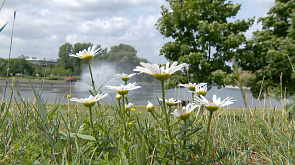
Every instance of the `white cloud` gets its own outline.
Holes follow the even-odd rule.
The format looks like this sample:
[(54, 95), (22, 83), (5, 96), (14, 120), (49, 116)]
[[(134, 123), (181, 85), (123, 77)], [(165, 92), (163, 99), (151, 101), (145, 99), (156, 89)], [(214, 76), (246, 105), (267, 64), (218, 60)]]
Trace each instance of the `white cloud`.
[(264, 9), (268, 9), (273, 6), (274, 6), (275, 2), (275, 0), (247, 0), (247, 2), (250, 6), (255, 7), (259, 6), (257, 7)]
[(260, 23), (255, 22), (252, 26), (253, 27), (249, 27), (251, 28), (247, 31), (246, 31), (245, 35), (247, 39), (251, 39), (253, 35), (253, 31), (254, 32), (258, 30), (262, 30), (262, 24)]
[[(13, 16), (13, 11), (16, 10), (17, 14), (15, 24), (12, 52), (12, 57), (17, 57), (22, 54), (42, 58), (50, 56), (50, 58), (58, 58), (59, 47), (63, 44), (67, 42), (73, 43), (78, 42), (90, 42), (94, 44), (101, 44), (103, 48), (114, 46), (122, 43), (131, 45), (137, 50), (138, 56), (146, 58), (153, 63), (165, 63), (164, 56), (158, 56), (160, 48), (170, 39), (163, 39), (163, 37), (156, 29), (155, 23), (160, 16), (161, 6), (163, 4), (168, 7), (166, 0), (70, 0), (24, 0), (10, 0), (5, 3), (3, 8), (0, 13), (0, 25), (8, 21), (9, 22), (5, 29), (0, 34), (0, 57), (7, 58), (9, 48)], [(238, 18), (246, 18), (263, 9), (263, 14), (265, 14), (274, 0), (269, 1), (265, 0), (250, 0), (246, 2), (245, 0), (234, 0), (234, 3), (243, 3), (241, 14)], [(261, 11), (257, 15), (261, 16)]]

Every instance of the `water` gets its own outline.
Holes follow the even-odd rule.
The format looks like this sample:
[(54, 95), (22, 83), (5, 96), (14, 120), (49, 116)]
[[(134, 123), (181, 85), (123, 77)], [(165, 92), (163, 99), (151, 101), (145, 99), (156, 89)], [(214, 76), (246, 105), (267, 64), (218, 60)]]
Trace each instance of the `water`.
[[(71, 97), (81, 98), (85, 98), (90, 96), (89, 90), (93, 91), (92, 90), (91, 78), (89, 72), (89, 67), (84, 67), (81, 77), (81, 82), (67, 83), (49, 83), (41, 90), (40, 86), (35, 88), (38, 90), (42, 98), (45, 102), (52, 103), (68, 103), (67, 95), (71, 95)], [(122, 73), (122, 69), (118, 72), (115, 65), (110, 63), (102, 62), (98, 63), (92, 67), (92, 72), (96, 88), (99, 88), (101, 84), (105, 84), (102, 87), (100, 92), (106, 93), (110, 94), (100, 102), (106, 104), (117, 104), (117, 100), (115, 98), (116, 92), (103, 87), (109, 85), (114, 86), (118, 86), (122, 84), (122, 80), (114, 76), (117, 73)], [(141, 86), (143, 87), (129, 92), (128, 97), (131, 102), (137, 105), (147, 105), (148, 100), (149, 101), (158, 106), (157, 98), (162, 98), (162, 93), (160, 84), (146, 84)], [(215, 85), (208, 92), (206, 98), (211, 101), (212, 95), (215, 94), (222, 99), (226, 98), (228, 96), (233, 97), (237, 101), (232, 105), (229, 107), (245, 107), (243, 98), (240, 89), (236, 88), (224, 88), (218, 89)], [(248, 96), (247, 99), (248, 105), (251, 107), (275, 107), (280, 108), (282, 107), (281, 103), (285, 105), (290, 102), (283, 99), (283, 102), (273, 99), (266, 99), (260, 101), (252, 97), (252, 95), (249, 89), (244, 89)], [(192, 93), (188, 92), (188, 88), (177, 88), (173, 89), (166, 90), (166, 98), (172, 97), (176, 99), (190, 101), (192, 100)], [(35, 97), (31, 88), (29, 84), (19, 84), (18, 89), (22, 99), (25, 101), (34, 101)], [(8, 86), (6, 94), (6, 100), (12, 99), (20, 103), (20, 98), (16, 95), (11, 95), (11, 90)], [(0, 98), (4, 96), (4, 88), (0, 86)], [(131, 77), (131, 81), (133, 81), (135, 77)], [(39, 84), (33, 84), (37, 86)]]
[[(83, 98), (88, 97), (90, 94), (88, 90), (92, 88), (89, 84), (82, 83), (77, 82), (72, 84), (71, 88), (70, 85), (61, 87), (51, 87), (43, 88), (43, 90), (37, 88), (43, 100), (49, 103), (68, 103), (67, 95), (71, 95), (72, 97)], [(150, 84), (151, 85), (144, 84), (146, 85), (142, 85), (141, 84), (142, 88), (130, 91), (129, 90), (128, 98), (132, 101), (129, 101), (138, 105), (147, 105), (148, 100), (156, 105), (157, 105), (157, 98), (162, 98), (161, 86), (157, 84), (156, 85)], [(229, 106), (232, 107), (245, 107), (243, 98), (239, 88), (224, 88), (218, 89), (215, 85), (208, 92), (206, 98), (211, 101), (212, 95), (215, 94), (222, 99), (228, 96), (232, 97), (236, 100), (235, 104)], [(245, 89), (248, 97), (247, 99), (249, 106), (254, 107), (258, 106), (259, 107), (274, 107), (281, 108), (281, 102), (274, 99), (269, 99), (261, 100), (258, 104), (258, 100), (252, 97), (249, 89)], [(166, 90), (166, 98), (173, 97), (182, 100), (191, 100), (192, 95), (187, 88), (177, 88), (173, 89)], [(31, 87), (18, 87), (19, 92), (21, 97), (24, 101), (34, 101), (35, 99), (33, 92)], [(101, 101), (104, 104), (115, 104), (118, 102), (115, 98), (116, 92), (108, 89), (104, 87), (100, 90), (104, 93), (108, 93), (109, 95)], [(14, 101), (20, 102), (20, 98), (14, 93), (14, 95), (11, 95), (11, 90), (8, 86), (6, 93), (6, 100), (8, 100), (12, 97)], [(0, 87), (0, 98), (3, 98), (4, 94), (4, 87)], [(283, 104), (289, 103), (289, 101), (283, 100)], [(122, 80), (117, 79), (116, 84)]]

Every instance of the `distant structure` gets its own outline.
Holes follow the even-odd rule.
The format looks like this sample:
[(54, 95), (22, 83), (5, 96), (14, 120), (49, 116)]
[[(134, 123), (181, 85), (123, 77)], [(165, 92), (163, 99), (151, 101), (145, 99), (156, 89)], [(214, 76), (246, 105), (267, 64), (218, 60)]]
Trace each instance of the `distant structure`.
[[(24, 59), (27, 59), (25, 60), (32, 62), (30, 63), (41, 65), (43, 67), (45, 67), (51, 65), (57, 65), (57, 61), (56, 60), (46, 59), (44, 58), (43, 60), (39, 59), (38, 59), (35, 57), (29, 57)], [(26, 55), (25, 57), (27, 57)]]

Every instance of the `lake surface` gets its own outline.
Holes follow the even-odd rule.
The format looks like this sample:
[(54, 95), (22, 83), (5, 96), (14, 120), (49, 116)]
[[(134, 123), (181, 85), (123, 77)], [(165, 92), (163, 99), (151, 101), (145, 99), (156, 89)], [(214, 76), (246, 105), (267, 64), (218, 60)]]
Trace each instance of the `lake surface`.
[[(88, 97), (90, 93), (88, 90), (91, 89), (91, 86), (81, 83), (77, 82), (72, 84), (72, 86), (64, 87), (56, 87), (54, 86), (41, 89), (42, 88), (36, 88), (39, 92), (43, 100), (49, 103), (68, 103), (67, 95), (71, 95), (72, 97), (83, 98)], [(156, 105), (157, 105), (157, 97), (160, 98), (162, 97), (161, 86), (157, 84), (155, 85), (151, 84), (149, 85), (139, 85), (143, 87), (142, 88), (130, 91), (129, 90), (128, 98), (132, 101), (129, 101), (136, 104), (134, 105), (147, 105), (148, 100)], [(218, 89), (216, 86), (212, 86), (212, 87), (208, 92), (206, 96), (207, 100), (212, 100), (212, 95), (215, 94), (222, 99), (226, 98), (227, 96), (234, 97), (234, 100), (236, 100), (235, 104), (229, 106), (232, 107), (245, 107), (243, 98), (240, 89), (231, 87)], [(247, 101), (250, 107), (256, 107), (258, 104), (258, 107), (273, 107), (282, 108), (281, 103), (285, 104), (290, 102), (289, 100), (285, 100), (279, 101), (275, 99), (266, 99), (258, 101), (257, 99), (253, 98), (251, 93), (249, 89), (245, 89), (247, 96)], [(188, 88), (176, 88), (172, 89), (166, 90), (166, 98), (173, 97), (182, 100), (191, 100), (192, 93), (188, 92)], [(21, 97), (24, 101), (34, 101), (35, 97), (32, 91), (32, 87), (17, 87)], [(101, 101), (101, 103), (106, 104), (116, 104), (117, 100), (115, 98), (116, 92), (105, 88), (101, 88), (103, 93), (108, 93), (108, 96)], [(20, 102), (20, 98), (14, 93), (14, 95), (11, 94), (11, 88), (7, 86), (6, 91), (5, 100), (8, 100), (12, 97), (14, 101)], [(4, 87), (0, 87), (0, 98), (2, 99), (4, 96)]]

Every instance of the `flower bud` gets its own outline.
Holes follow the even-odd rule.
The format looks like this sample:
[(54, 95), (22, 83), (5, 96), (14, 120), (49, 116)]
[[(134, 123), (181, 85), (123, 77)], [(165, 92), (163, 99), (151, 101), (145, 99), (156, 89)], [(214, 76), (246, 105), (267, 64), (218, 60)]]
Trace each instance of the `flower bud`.
[(186, 113), (181, 115), (178, 117), (182, 120), (186, 120), (190, 117), (190, 113)]
[(123, 97), (119, 94), (116, 94), (116, 99), (119, 100)]
[(148, 112), (153, 112), (154, 110), (154, 105), (152, 103), (148, 101), (147, 107), (146, 108)]

